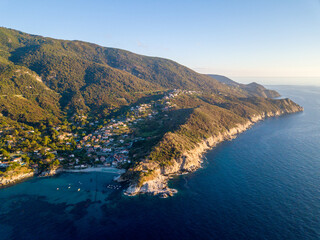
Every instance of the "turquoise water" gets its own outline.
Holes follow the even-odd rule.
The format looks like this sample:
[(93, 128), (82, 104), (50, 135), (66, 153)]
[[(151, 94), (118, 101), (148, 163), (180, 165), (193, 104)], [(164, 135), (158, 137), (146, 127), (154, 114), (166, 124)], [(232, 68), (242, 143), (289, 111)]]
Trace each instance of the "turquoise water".
[(194, 173), (174, 178), (169, 185), (179, 190), (178, 194), (171, 198), (164, 199), (148, 196), (127, 197), (122, 195), (121, 190), (106, 189), (115, 175), (110, 173), (68, 173), (52, 178), (33, 179), (12, 187), (0, 190), (0, 239), (172, 239), (320, 239), (320, 88), (312, 87), (273, 87), (283, 95), (291, 98), (304, 107), (305, 111), (301, 113), (269, 119), (259, 123), (230, 142), (225, 142), (206, 154), (206, 160), (203, 168)]

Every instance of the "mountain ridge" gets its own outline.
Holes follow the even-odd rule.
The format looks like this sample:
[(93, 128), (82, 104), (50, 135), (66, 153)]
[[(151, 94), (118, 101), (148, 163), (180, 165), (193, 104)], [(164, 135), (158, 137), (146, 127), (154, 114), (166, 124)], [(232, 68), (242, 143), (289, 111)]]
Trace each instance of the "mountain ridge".
[(280, 97), (280, 94), (274, 90), (271, 90), (267, 89), (263, 86), (255, 82), (253, 82), (248, 84), (244, 84), (238, 83), (235, 81), (229, 78), (222, 75), (213, 74), (209, 74), (207, 75), (219, 81), (220, 82), (229, 86), (235, 87), (248, 92), (252, 95), (255, 96), (261, 96), (267, 98), (271, 98)]
[(194, 165), (190, 151), (197, 150), (197, 146), (205, 144), (211, 147), (215, 146), (206, 142), (213, 138), (233, 136), (240, 125), (245, 129), (254, 122), (269, 116), (275, 116), (302, 111), (302, 107), (288, 99), (272, 99), (277, 93), (254, 83), (246, 85), (237, 83), (228, 78), (228, 84), (219, 81), (227, 77), (215, 75), (217, 79), (194, 71), (171, 60), (140, 55), (125, 50), (102, 47), (95, 44), (78, 41), (59, 40), (37, 36), (0, 27), (0, 154), (8, 166), (6, 173), (9, 177), (18, 171), (27, 168), (44, 175), (56, 169), (107, 164), (128, 170), (119, 179), (125, 180), (133, 193), (149, 193), (166, 195), (167, 184), (168, 175), (178, 174), (184, 169), (190, 171), (199, 167), (199, 164)]
[[(132, 53), (125, 50), (102, 47), (98, 45), (81, 41), (57, 40), (36, 35), (32, 35), (9, 29), (0, 28), (0, 43), (2, 43), (2, 48), (6, 50), (7, 61), (27, 67), (36, 72), (50, 88), (63, 95), (60, 101), (62, 108), (72, 104), (72, 95), (77, 96), (84, 99), (84, 104), (90, 101), (86, 88), (89, 83), (86, 77), (88, 71), (90, 75), (90, 69), (98, 68), (102, 71), (117, 75), (121, 74), (123, 79), (128, 80), (131, 84), (123, 83), (130, 86), (134, 81), (140, 90), (144, 86), (150, 90), (160, 90), (178, 88), (182, 89), (221, 92), (225, 94), (231, 94), (244, 97), (250, 95), (250, 93), (231, 88), (223, 85), (218, 81), (205, 75), (199, 74), (171, 60), (155, 57), (149, 57)], [(118, 98), (128, 98), (129, 102), (134, 98), (130, 92), (130, 89), (114, 89), (116, 86), (107, 87), (100, 84), (100, 88), (111, 89), (114, 93), (118, 94)], [(110, 101), (116, 103), (116, 107), (123, 105), (114, 99), (111, 100), (107, 99), (100, 104), (110, 107)], [(92, 85), (90, 89), (98, 89), (97, 85)], [(77, 109), (73, 105), (69, 109)], [(130, 94), (123, 94), (119, 92), (126, 92)], [(3, 50), (1, 56), (4, 57)], [(133, 91), (137, 92), (134, 88)]]

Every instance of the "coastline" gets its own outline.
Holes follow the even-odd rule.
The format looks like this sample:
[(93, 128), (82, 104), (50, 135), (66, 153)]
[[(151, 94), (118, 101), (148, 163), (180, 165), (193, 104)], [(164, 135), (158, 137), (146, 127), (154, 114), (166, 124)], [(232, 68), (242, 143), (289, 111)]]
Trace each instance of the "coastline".
[(89, 167), (91, 168), (79, 169), (67, 169), (59, 168), (44, 172), (38, 175), (37, 176), (35, 172), (31, 172), (17, 175), (9, 179), (0, 177), (0, 189), (12, 186), (28, 180), (33, 178), (37, 178), (50, 177), (57, 175), (64, 172), (71, 173), (87, 173), (92, 172), (111, 173), (120, 175), (126, 171), (123, 169), (119, 169), (111, 167)]
[(109, 173), (121, 174), (125, 172), (125, 170), (124, 169), (120, 169), (112, 167), (89, 167), (91, 168), (77, 169), (63, 169), (63, 172), (76, 173), (94, 172), (98, 172)]
[(20, 183), (26, 181), (35, 177), (35, 173), (33, 172), (28, 172), (30, 173), (21, 174), (9, 179), (3, 178), (0, 177), (0, 189), (6, 188)]
[[(269, 112), (251, 116), (245, 124), (237, 124), (237, 126), (215, 136), (205, 139), (194, 148), (183, 153), (181, 157), (175, 160), (172, 165), (166, 166), (158, 166), (154, 163), (142, 163), (148, 168), (154, 170), (155, 177), (151, 180), (145, 182), (140, 187), (137, 183), (129, 181), (129, 187), (124, 192), (125, 195), (132, 196), (139, 194), (146, 194), (157, 195), (163, 198), (169, 197), (177, 193), (177, 190), (168, 187), (168, 182), (172, 177), (193, 172), (202, 167), (204, 154), (209, 150), (213, 149), (216, 145), (225, 141), (234, 139), (239, 134), (250, 128), (254, 124), (266, 118), (279, 116), (303, 111), (303, 108), (297, 108), (290, 111), (281, 110), (273, 112)], [(0, 188), (9, 187), (34, 177), (44, 177), (53, 176), (63, 172), (76, 173), (97, 172), (118, 174), (118, 176), (113, 179), (118, 182), (123, 182), (122, 174), (127, 171), (124, 169), (119, 169), (111, 167), (93, 167), (82, 169), (64, 169), (61, 167), (44, 172), (37, 176), (35, 172), (31, 172), (15, 176), (10, 179), (0, 178)]]
[[(272, 117), (295, 113), (303, 111), (303, 108), (296, 108), (291, 111), (280, 110), (273, 112), (269, 112), (251, 116), (246, 123), (237, 125), (236, 127), (232, 128), (225, 132), (205, 139), (194, 148), (192, 150), (184, 152), (181, 157), (175, 160), (172, 165), (162, 167), (151, 164), (156, 176), (151, 180), (145, 182), (140, 186), (136, 183), (130, 183), (129, 187), (125, 190), (124, 194), (130, 196), (134, 196), (138, 194), (146, 194), (157, 195), (163, 198), (166, 198), (175, 194), (177, 190), (168, 187), (168, 182), (173, 176), (177, 176), (195, 171), (202, 166), (204, 154), (209, 150), (213, 149), (216, 145), (224, 141), (233, 139), (237, 137), (237, 135), (245, 131), (258, 122), (267, 118)], [(117, 181), (122, 181), (121, 176)]]

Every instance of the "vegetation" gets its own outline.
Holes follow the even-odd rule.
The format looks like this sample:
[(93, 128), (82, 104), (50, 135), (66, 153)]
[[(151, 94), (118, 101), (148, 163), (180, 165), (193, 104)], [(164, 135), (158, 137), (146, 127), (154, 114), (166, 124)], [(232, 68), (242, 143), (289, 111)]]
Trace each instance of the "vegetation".
[[(139, 162), (135, 165), (126, 173), (129, 178), (134, 178), (137, 183), (141, 185), (142, 183), (155, 177), (153, 174), (155, 169), (172, 165), (178, 159), (188, 152), (193, 150), (202, 142), (211, 137), (215, 137), (228, 131), (233, 128), (246, 123), (253, 117), (263, 114), (281, 112), (288, 113), (302, 110), (300, 107), (288, 99), (277, 100), (261, 98), (228, 98), (213, 94), (200, 94), (196, 95), (182, 95), (173, 99), (172, 102), (175, 110), (171, 112), (187, 110), (184, 121), (177, 121), (177, 118), (181, 118), (181, 114), (174, 114), (170, 116), (170, 122), (177, 122), (176, 127), (165, 132), (159, 141), (148, 148), (148, 153), (145, 153), (145, 161)], [(149, 163), (155, 163), (147, 172), (143, 171), (145, 164), (147, 167)], [(152, 144), (152, 142), (147, 143)]]
[[(176, 89), (197, 90), (245, 97), (251, 95), (235, 87), (226, 85), (208, 76), (197, 73), (170, 60), (143, 56), (119, 49), (105, 48), (93, 44), (77, 41), (70, 41), (58, 40), (31, 35), (0, 27), (0, 60), (2, 67), (18, 65), (26, 67), (30, 73), (34, 72), (33, 76), (40, 77), (48, 87), (61, 95), (60, 104), (64, 110), (81, 111), (97, 110), (97, 107), (106, 108), (115, 108), (129, 104), (144, 96), (147, 92), (168, 89)], [(13, 70), (7, 69), (8, 74)]]
[[(171, 164), (185, 152), (195, 148), (197, 144), (212, 136), (216, 136), (265, 112), (290, 111), (298, 106), (288, 99), (278, 100), (268, 99), (278, 94), (257, 84), (242, 85), (229, 80), (225, 82), (206, 75), (199, 74), (171, 60), (139, 55), (119, 49), (107, 48), (84, 42), (59, 40), (32, 35), (0, 27), (0, 160), (9, 164), (3, 174), (34, 169), (44, 171), (57, 168), (61, 165), (89, 163), (95, 157), (94, 161), (101, 162), (97, 155), (89, 153), (89, 148), (95, 145), (98, 150), (97, 142), (108, 145), (106, 131), (114, 136), (114, 141), (121, 140), (123, 145), (113, 144), (115, 148), (128, 147), (121, 150), (126, 152), (130, 145), (129, 161), (122, 161), (121, 167), (129, 168), (127, 175), (141, 183), (147, 179), (152, 179), (156, 173), (153, 169), (141, 169), (141, 162), (150, 162), (158, 166), (166, 166)], [(71, 155), (74, 161), (66, 163), (63, 159)], [(125, 126), (124, 121), (132, 126)]]
[(275, 92), (277, 91), (267, 89), (261, 85), (254, 82), (249, 84), (241, 84), (234, 81), (224, 76), (220, 75), (215, 75), (211, 74), (207, 76), (209, 76), (219, 81), (220, 82), (237, 89), (240, 91), (246, 92), (253, 96), (257, 97), (261, 97), (270, 98), (280, 97), (279, 93)]

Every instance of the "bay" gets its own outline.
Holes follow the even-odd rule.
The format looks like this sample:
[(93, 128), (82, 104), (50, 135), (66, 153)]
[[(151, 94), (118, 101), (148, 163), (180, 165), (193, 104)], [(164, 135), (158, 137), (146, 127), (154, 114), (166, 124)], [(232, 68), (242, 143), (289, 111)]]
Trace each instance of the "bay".
[(116, 185), (112, 180), (115, 174), (109, 173), (65, 173), (55, 177), (33, 179), (11, 187), (0, 190), (0, 239), (166, 239), (320, 239), (320, 88), (303, 86), (270, 86), (286, 97), (290, 98), (305, 108), (305, 112), (268, 119), (255, 125), (232, 141), (222, 143), (205, 155), (206, 159), (203, 168), (193, 173), (177, 177), (170, 181), (170, 186), (179, 190), (178, 194), (171, 198), (164, 199), (142, 195), (134, 197), (123, 196), (122, 189), (107, 188), (106, 185)]

